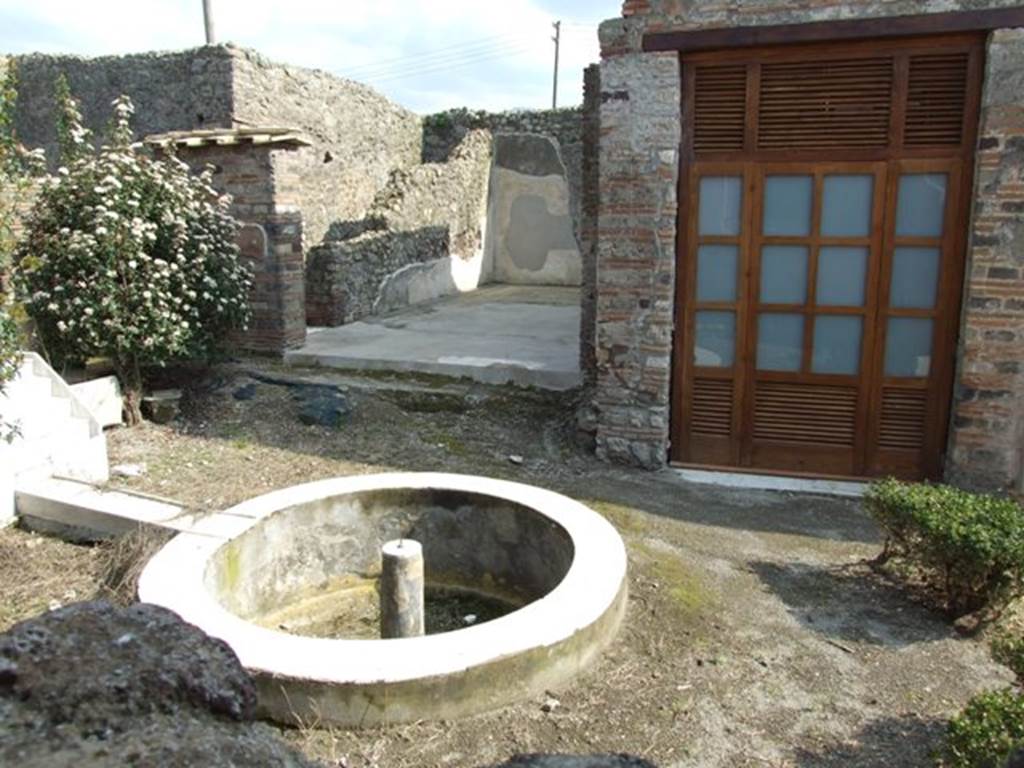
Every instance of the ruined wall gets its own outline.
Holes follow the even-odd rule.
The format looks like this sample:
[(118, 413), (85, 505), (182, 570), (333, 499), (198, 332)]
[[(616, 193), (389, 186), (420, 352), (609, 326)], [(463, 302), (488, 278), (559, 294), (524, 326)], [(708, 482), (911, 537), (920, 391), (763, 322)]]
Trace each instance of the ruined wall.
[(12, 57), (17, 64), (19, 93), (15, 124), (18, 136), (27, 147), (44, 147), (52, 167), (57, 155), (54, 88), (58, 74), (67, 76), (72, 94), (80, 101), (85, 126), (101, 137), (111, 117), (111, 103), (123, 93), (130, 96), (136, 108), (132, 126), (137, 137), (173, 130), (231, 126), (233, 109), (231, 79), (233, 50), (223, 45), (180, 51), (86, 58), (78, 56), (33, 54)]
[(581, 264), (565, 168), (556, 142), (552, 137), (530, 133), (502, 133), (494, 136), (494, 161), (491, 169), (488, 213), (487, 252), (495, 281), (507, 284), (577, 286), (581, 284)]
[[(597, 363), (598, 453), (604, 457), (655, 468), (665, 464), (669, 442), (670, 382), (674, 305), (680, 93), (678, 57), (672, 53), (642, 53), (644, 32), (793, 23), (1020, 6), (1015, 0), (729, 0), (711, 3), (694, 0), (626, 0), (622, 17), (601, 24), (601, 135), (597, 253)], [(1024, 267), (1020, 245), (1024, 232), (1022, 156), (1024, 149), (1024, 70), (1019, 31), (1001, 31), (992, 36), (982, 122), (977, 199), (969, 258), (957, 386), (947, 469), (950, 479), (981, 487), (1021, 487), (1024, 461), (1024, 336), (1020, 331), (1024, 308)]]
[(457, 109), (425, 117), (423, 123), (423, 162), (443, 162), (471, 130), (488, 130), (493, 134), (512, 133), (533, 133), (551, 137), (558, 141), (558, 150), (565, 168), (570, 191), (570, 210), (575, 226), (579, 227), (582, 178), (582, 112), (577, 108), (551, 110), (526, 110), (497, 113)]
[(314, 147), (302, 172), (303, 182), (300, 203), (304, 216), (307, 247), (320, 243), (335, 222), (362, 219), (394, 169), (411, 167), (421, 161), (423, 133), (421, 119), (368, 87), (324, 72), (274, 63), (250, 50), (232, 48), (233, 121), (239, 126), (278, 126), (299, 128)]
[(432, 163), (394, 172), (362, 220), (339, 223), (329, 234), (327, 241), (309, 252), (307, 275), (307, 317), (310, 325), (336, 326), (370, 315), (475, 288), (490, 275), (490, 265), (484, 261), (483, 242), (488, 176), (491, 159), (491, 136), (485, 131), (472, 131), (445, 163)]
[(301, 202), (305, 217), (307, 245), (318, 244), (335, 221), (361, 218), (393, 170), (419, 164), (422, 153), (422, 119), (363, 85), (324, 72), (277, 64), (250, 50), (224, 44), (181, 51), (92, 58), (34, 54), (16, 57), (20, 80), (16, 128), (25, 145), (45, 147), (52, 163), (56, 155), (54, 84), (59, 73), (67, 76), (73, 95), (81, 102), (85, 125), (101, 136), (110, 118), (110, 103), (122, 93), (131, 96), (136, 108), (132, 126), (138, 139), (154, 133), (217, 127), (261, 126), (298, 128), (311, 140), (315, 151), (307, 156)]

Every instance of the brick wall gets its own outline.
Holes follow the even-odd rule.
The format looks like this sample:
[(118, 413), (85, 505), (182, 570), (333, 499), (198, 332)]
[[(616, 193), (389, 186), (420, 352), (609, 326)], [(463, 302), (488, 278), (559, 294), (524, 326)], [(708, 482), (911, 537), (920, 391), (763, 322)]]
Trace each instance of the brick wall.
[[(777, 24), (1020, 6), (1016, 0), (721, 0), (626, 0), (622, 17), (601, 24), (601, 133), (597, 281), (597, 365), (598, 451), (604, 457), (650, 467), (662, 466), (667, 461), (670, 371), (674, 307), (679, 80), (677, 57), (671, 54), (642, 54), (644, 32)], [(948, 478), (967, 485), (989, 488), (1023, 487), (1024, 479), (1024, 321), (1024, 238), (1024, 31), (996, 31), (989, 46), (975, 208), (965, 293), (956, 390), (947, 466)]]
[(1024, 445), (1024, 237), (1024, 30), (999, 30), (993, 35), (989, 48), (977, 165), (976, 198), (958, 358), (959, 362), (950, 439), (948, 477), (964, 484), (992, 487), (1021, 486)]
[(652, 467), (664, 464), (669, 428), (669, 394), (673, 315), (678, 163), (680, 135), (680, 69), (677, 55), (631, 53), (606, 59), (601, 66), (601, 146), (599, 154), (600, 194), (597, 245), (596, 357), (597, 367), (595, 402), (599, 416), (597, 451), (604, 458)]
[(231, 214), (241, 223), (238, 240), (242, 257), (249, 262), (254, 274), (254, 282), (250, 297), (252, 316), (248, 331), (237, 336), (238, 347), (257, 352), (276, 353), (304, 343), (306, 335), (303, 263), (303, 217), (297, 204), (300, 194), (300, 170), (306, 162), (302, 155), (310, 149), (289, 146), (240, 144), (179, 150), (179, 157), (197, 170), (209, 164), (216, 166), (213, 181), (217, 189), (232, 196)]

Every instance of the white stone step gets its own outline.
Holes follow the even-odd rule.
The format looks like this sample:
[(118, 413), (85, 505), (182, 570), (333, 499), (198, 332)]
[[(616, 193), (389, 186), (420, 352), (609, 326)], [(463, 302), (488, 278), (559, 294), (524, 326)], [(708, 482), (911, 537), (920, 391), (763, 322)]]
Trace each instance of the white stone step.
[(15, 484), (16, 511), (25, 527), (79, 541), (92, 541), (119, 536), (146, 526), (181, 532), (185, 531), (225, 539), (230, 538), (251, 526), (251, 520), (223, 513), (203, 515), (189, 512), (181, 505), (170, 501), (120, 491), (100, 489), (88, 484), (65, 479), (47, 478), (31, 480), (18, 479)]

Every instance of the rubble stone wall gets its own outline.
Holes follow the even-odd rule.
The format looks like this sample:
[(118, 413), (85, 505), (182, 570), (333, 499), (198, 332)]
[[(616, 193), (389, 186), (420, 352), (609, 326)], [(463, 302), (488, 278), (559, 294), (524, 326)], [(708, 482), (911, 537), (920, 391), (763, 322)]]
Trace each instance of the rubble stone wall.
[(362, 220), (339, 223), (324, 243), (310, 251), (307, 272), (307, 316), (310, 326), (334, 326), (405, 306), (475, 288), (490, 277), (492, 266), (484, 260), (483, 244), (492, 140), (487, 131), (472, 131), (445, 163), (430, 163), (394, 172)]

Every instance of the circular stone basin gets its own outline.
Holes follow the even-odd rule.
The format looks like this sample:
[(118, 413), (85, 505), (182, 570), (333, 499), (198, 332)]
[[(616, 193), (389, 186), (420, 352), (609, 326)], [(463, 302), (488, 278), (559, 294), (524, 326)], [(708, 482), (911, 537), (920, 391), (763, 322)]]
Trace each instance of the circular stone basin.
[[(239, 532), (227, 539), (196, 533), (181, 533), (155, 555), (139, 579), (140, 600), (170, 608), (187, 621), (228, 643), (257, 682), (263, 714), (282, 723), (357, 726), (459, 717), (539, 694), (573, 677), (613, 639), (626, 606), (626, 552), (620, 536), (603, 517), (567, 497), (527, 485), (476, 477), (441, 474), (391, 474), (326, 480), (274, 492), (240, 504), (223, 514), (239, 520)], [(330, 605), (379, 576), (381, 544), (402, 537), (422, 543), (428, 589), (519, 607), (503, 616), (462, 629), (414, 638), (380, 640), (321, 637), (324, 617), (337, 610)]]

